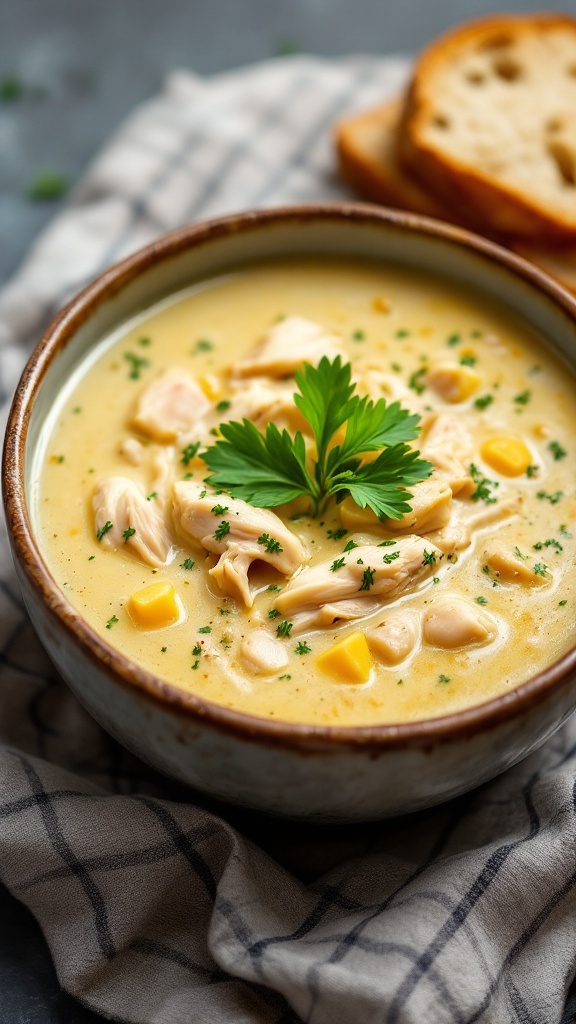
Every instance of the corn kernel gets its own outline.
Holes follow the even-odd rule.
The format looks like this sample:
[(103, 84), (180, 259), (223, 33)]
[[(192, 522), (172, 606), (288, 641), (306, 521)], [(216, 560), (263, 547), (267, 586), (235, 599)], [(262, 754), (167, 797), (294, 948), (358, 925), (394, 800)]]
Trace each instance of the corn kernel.
[(316, 664), (321, 670), (338, 677), (346, 682), (355, 683), (365, 683), (369, 677), (372, 663), (369, 648), (365, 635), (361, 632), (356, 632), (345, 637), (316, 658)]
[(214, 375), (211, 374), (198, 377), (198, 383), (205, 395), (210, 401), (214, 401), (221, 396), (221, 389), (219, 379)]
[(128, 602), (128, 611), (136, 625), (143, 629), (154, 629), (170, 625), (178, 620), (179, 616), (178, 604), (174, 587), (169, 582), (156, 582), (132, 594)]
[(483, 460), (493, 469), (502, 475), (510, 477), (518, 476), (525, 473), (532, 460), (532, 456), (528, 447), (521, 439), (508, 435), (498, 435), (489, 439), (482, 444), (480, 451)]
[(457, 364), (445, 362), (436, 365), (427, 373), (427, 383), (444, 401), (453, 404), (464, 402), (479, 388), (480, 380), (478, 373), (469, 367)]

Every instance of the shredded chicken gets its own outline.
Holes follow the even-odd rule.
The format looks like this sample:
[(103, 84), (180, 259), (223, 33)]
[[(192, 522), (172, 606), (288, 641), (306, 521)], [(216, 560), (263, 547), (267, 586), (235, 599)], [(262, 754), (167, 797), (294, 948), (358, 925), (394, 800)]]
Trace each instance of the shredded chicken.
[(440, 413), (432, 416), (424, 425), (421, 443), (421, 455), (430, 462), (442, 473), (449, 485), (454, 496), (467, 497), (474, 491), (475, 485), (470, 474), (470, 468), (474, 455), (474, 448), (472, 436), (459, 416), (449, 413)]
[(425, 613), (423, 624), (423, 637), (428, 644), (445, 649), (454, 649), (477, 644), (484, 644), (492, 641), (497, 633), (496, 624), (492, 617), (457, 594), (445, 594), (435, 599)]
[[(103, 546), (133, 553), (150, 566), (159, 567), (168, 563), (172, 550), (172, 541), (167, 529), (162, 514), (155, 501), (147, 499), (138, 485), (130, 479), (124, 477), (117, 476), (104, 479), (98, 486), (93, 497), (93, 508), (95, 515), (95, 530)], [(110, 528), (106, 529), (108, 523), (112, 524)]]
[(408, 500), (412, 510), (404, 514), (401, 519), (382, 519), (381, 523), (388, 531), (396, 533), (417, 533), (422, 534), (441, 529), (449, 522), (452, 503), (452, 491), (445, 479), (435, 473), (430, 479), (424, 480), (410, 487), (410, 492), (413, 497)]
[(273, 637), (264, 628), (253, 630), (240, 645), (240, 656), (246, 667), (252, 672), (259, 675), (268, 675), (282, 670), (288, 665), (289, 659), (285, 644)]
[(508, 498), (501, 500), (496, 503), (478, 507), (474, 505), (472, 512), (467, 504), (454, 503), (452, 514), (447, 525), (441, 529), (428, 534), (427, 538), (440, 548), (445, 555), (449, 557), (466, 549), (471, 543), (474, 535), (479, 531), (494, 523), (500, 522), (513, 516), (521, 509), (521, 498), (513, 495)]
[(291, 431), (310, 431), (307, 422), (294, 403), (295, 384), (292, 380), (285, 382), (255, 379), (243, 383), (238, 391), (232, 393), (229, 407), (226, 411), (225, 419), (240, 421), (246, 418), (252, 421), (260, 430), (264, 430), (268, 422), (274, 422), (280, 430), (285, 427)]
[(385, 373), (380, 369), (370, 364), (367, 364), (358, 369), (353, 378), (361, 395), (367, 395), (374, 403), (383, 397), (388, 402), (399, 401), (410, 408), (414, 406), (415, 393), (409, 390), (397, 375)]
[(326, 356), (331, 360), (343, 352), (341, 339), (328, 333), (321, 325), (300, 316), (290, 316), (274, 325), (263, 338), (251, 355), (237, 364), (235, 371), (236, 376), (245, 377), (262, 375), (279, 378), (291, 375), (306, 362), (316, 366), (322, 357)]
[(303, 570), (291, 580), (276, 600), (275, 607), (285, 619), (293, 621), (293, 633), (310, 628), (325, 628), (340, 620), (349, 620), (365, 616), (409, 590), (413, 590), (424, 580), (436, 571), (439, 562), (443, 557), (442, 552), (427, 540), (416, 535), (400, 538), (395, 545), (383, 547), (376, 544), (357, 547), (344, 556), (344, 563), (334, 569), (335, 560), (328, 559)]
[(188, 434), (199, 423), (212, 405), (196, 381), (181, 369), (172, 368), (165, 371), (143, 390), (139, 398), (132, 425), (146, 435), (159, 442), (172, 442), (180, 435)]
[(208, 551), (220, 556), (218, 562), (209, 572), (223, 592), (239, 599), (248, 607), (252, 607), (253, 599), (248, 578), (248, 571), (254, 561), (264, 561), (285, 576), (289, 576), (308, 559), (300, 540), (288, 529), (277, 515), (269, 510), (254, 507), (246, 502), (223, 495), (206, 494), (206, 488), (193, 481), (176, 482), (173, 490), (175, 523), (183, 535), (198, 542)]
[(391, 666), (396, 665), (405, 660), (413, 651), (418, 641), (420, 632), (420, 613), (413, 609), (404, 608), (389, 612), (385, 620), (365, 633), (371, 651), (383, 663)]
[(119, 447), (119, 453), (130, 466), (137, 466), (141, 465), (145, 457), (146, 449), (144, 445), (135, 438), (131, 437), (122, 441)]
[(502, 544), (496, 543), (482, 553), (482, 561), (497, 578), (504, 582), (518, 583), (530, 586), (540, 586), (552, 583), (553, 575), (547, 565), (536, 558), (507, 550)]

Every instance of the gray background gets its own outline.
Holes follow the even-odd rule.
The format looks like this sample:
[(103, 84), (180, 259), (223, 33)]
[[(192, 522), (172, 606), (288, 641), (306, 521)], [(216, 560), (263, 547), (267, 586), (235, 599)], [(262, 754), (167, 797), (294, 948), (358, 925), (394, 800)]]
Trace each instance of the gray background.
[[(48, 169), (63, 173), (73, 187), (102, 143), (136, 104), (154, 94), (166, 73), (181, 66), (206, 75), (294, 50), (329, 56), (350, 53), (411, 54), (442, 29), (466, 19), (499, 10), (499, 4), (473, 0), (190, 0), (0, 0), (0, 93), (3, 79), (14, 76), (22, 84), (22, 95), (0, 103), (0, 283), (15, 270), (37, 233), (65, 200), (37, 202), (25, 196), (38, 171)], [(60, 992), (42, 935), (27, 911), (0, 888), (0, 1024), (94, 1024), (100, 1019)], [(525, 0), (506, 0), (507, 11), (541, 10), (543, 5)], [(576, 16), (576, 3), (567, 3), (562, 10)]]

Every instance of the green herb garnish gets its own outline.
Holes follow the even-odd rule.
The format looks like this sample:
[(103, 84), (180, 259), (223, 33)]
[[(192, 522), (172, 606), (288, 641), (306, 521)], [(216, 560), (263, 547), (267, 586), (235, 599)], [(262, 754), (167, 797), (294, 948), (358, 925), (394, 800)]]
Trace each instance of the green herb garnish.
[(542, 490), (537, 493), (537, 497), (542, 500), (547, 500), (553, 505), (557, 504), (564, 496), (564, 492), (560, 490), (555, 492), (551, 493)]
[(566, 450), (562, 448), (562, 447), (558, 441), (553, 441), (548, 444), (548, 450), (552, 453), (554, 460), (558, 461), (566, 456), (567, 454)]
[(113, 528), (112, 522), (106, 521), (104, 525), (97, 530), (96, 536), (97, 540), (101, 541), (104, 536), (109, 530)]
[(278, 610), (276, 609), (270, 609), (268, 612), (268, 618), (273, 619), (277, 618), (280, 614)]
[(267, 533), (263, 533), (258, 539), (258, 543), (264, 545), (268, 553), (274, 554), (283, 552), (283, 548), (279, 541), (272, 537)]
[(344, 566), (345, 562), (344, 556), (334, 560), (329, 570), (333, 572)]
[(291, 631), (293, 627), (293, 623), (283, 620), (277, 627), (276, 632), (279, 637), (286, 638), (290, 636)]
[(140, 379), (141, 374), (141, 370), (149, 366), (150, 364), (149, 360), (130, 352), (125, 352), (124, 357), (130, 366), (129, 379), (136, 380)]
[(229, 521), (222, 520), (214, 532), (213, 536), (216, 540), (221, 541), (229, 533), (231, 528)]
[(119, 619), (114, 613), (106, 623), (106, 629), (111, 630), (113, 626), (114, 625), (119, 622)]
[(299, 641), (295, 648), (295, 653), (298, 655), (304, 655), (310, 653), (312, 649), (305, 641)]
[(542, 563), (536, 563), (533, 567), (534, 574), (543, 577), (548, 575), (548, 570), (546, 565)]
[(136, 532), (135, 528), (129, 527), (123, 531), (122, 535), (124, 539), (124, 543), (127, 543), (128, 541)]
[(477, 468), (474, 464), (470, 464), (470, 475), (473, 481), (476, 485), (476, 489), (470, 496), (471, 500), (476, 501), (481, 500), (488, 504), (495, 503), (497, 499), (491, 494), (491, 488), (498, 488), (498, 482), (487, 479)]
[(224, 506), (220, 504), (216, 504), (211, 510), (212, 514), (219, 516), (223, 515), (229, 511), (229, 506)]
[[(270, 422), (264, 435), (248, 420), (221, 424), (222, 439), (201, 454), (211, 473), (208, 482), (260, 507), (273, 507), (303, 496), (310, 498), (313, 515), (321, 514), (332, 495), (340, 502), (348, 493), (361, 508), (368, 506), (378, 517), (400, 518), (411, 509), (406, 499), (412, 497), (405, 488), (431, 475), (432, 466), (406, 443), (417, 436), (420, 417), (380, 398), (375, 404), (371, 399), (353, 394), (355, 386), (351, 381), (351, 367), (338, 357), (332, 363), (324, 356), (316, 368), (305, 363), (303, 371), (294, 374), (298, 391), (294, 396), (295, 404), (309, 423), (316, 445), (316, 461), (309, 460), (303, 435), (299, 432), (293, 437)], [(345, 422), (347, 428), (341, 444), (332, 444), (335, 434)], [(380, 452), (374, 461), (362, 464), (362, 456), (369, 451)]]
[(340, 528), (334, 530), (330, 529), (327, 531), (327, 535), (328, 539), (331, 539), (336, 541), (342, 539), (349, 531), (345, 528)]
[(494, 400), (494, 396), (490, 394), (486, 394), (479, 397), (474, 401), (474, 405), (477, 409), (482, 410), (488, 407)]
[(192, 352), (193, 355), (198, 353), (211, 351), (214, 346), (210, 340), (203, 338), (197, 340), (193, 349)]
[(66, 177), (62, 174), (56, 171), (46, 169), (38, 172), (27, 192), (27, 198), (36, 201), (52, 201), (60, 198), (65, 195), (69, 187), (69, 183)]
[(486, 598), (482, 596), (478, 596), (475, 600), (477, 604), (482, 605), (482, 606), (487, 605), (488, 602)]
[(359, 591), (368, 591), (374, 583), (374, 576), (376, 570), (368, 567), (363, 570), (363, 577), (361, 586), (359, 587)]
[(205, 626), (201, 627), (198, 629), (198, 633), (203, 634), (209, 634), (212, 632), (212, 628), (209, 624)]
[(383, 562), (386, 564), (390, 564), (394, 561), (400, 557), (400, 551), (395, 552), (387, 553), (383, 556)]
[(184, 562), (180, 564), (180, 567), (186, 570), (191, 570), (195, 565), (195, 561), (194, 561), (189, 557), (187, 557), (184, 561)]
[(146, 500), (149, 501), (157, 497), (157, 493), (156, 491), (152, 491), (149, 495), (146, 496)]
[(525, 390), (514, 397), (513, 401), (519, 405), (526, 405), (530, 401), (531, 395), (531, 390)]
[(216, 409), (219, 413), (223, 413), (229, 409), (231, 405), (231, 400), (221, 400), (216, 404)]
[(440, 674), (438, 678), (438, 682), (443, 684), (445, 683), (449, 683), (451, 678), (443, 674)]
[(197, 453), (200, 446), (200, 442), (188, 444), (182, 451), (180, 460), (182, 465), (186, 466), (190, 463)]
[(433, 551), (429, 551), (426, 549), (424, 549), (423, 554), (423, 560), (422, 565), (432, 565), (436, 563), (436, 553)]

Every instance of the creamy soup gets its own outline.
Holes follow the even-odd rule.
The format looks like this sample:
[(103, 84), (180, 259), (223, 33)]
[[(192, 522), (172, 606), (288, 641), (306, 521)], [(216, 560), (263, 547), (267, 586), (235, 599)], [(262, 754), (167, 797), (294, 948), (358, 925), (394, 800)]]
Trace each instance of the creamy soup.
[[(39, 449), (34, 517), (47, 564), (67, 597), (98, 634), (134, 661), (178, 687), (237, 710), (282, 720), (339, 725), (390, 723), (433, 717), (479, 704), (508, 690), (561, 655), (574, 643), (574, 378), (525, 325), (480, 297), (426, 275), (374, 264), (303, 260), (255, 266), (190, 288), (135, 319), (100, 344), (63, 394)], [(429, 468), (409, 488), (408, 511), (380, 517), (344, 490), (317, 502), (316, 516), (306, 495), (266, 508), (204, 481), (211, 475), (201, 453), (224, 441), (221, 424), (246, 421), (262, 433), (270, 421), (287, 431), (289, 448), (298, 430), (309, 469), (318, 455), (309, 421), (293, 400), (303, 363), (330, 368), (350, 365), (351, 392), (400, 417), (395, 402), (420, 418), (403, 457), (416, 447)], [(379, 455), (379, 447), (355, 462), (355, 485)], [(266, 472), (285, 479), (288, 459), (277, 454)], [(325, 455), (344, 439), (345, 422), (328, 441)], [(248, 486), (252, 471), (240, 471), (242, 486)]]

